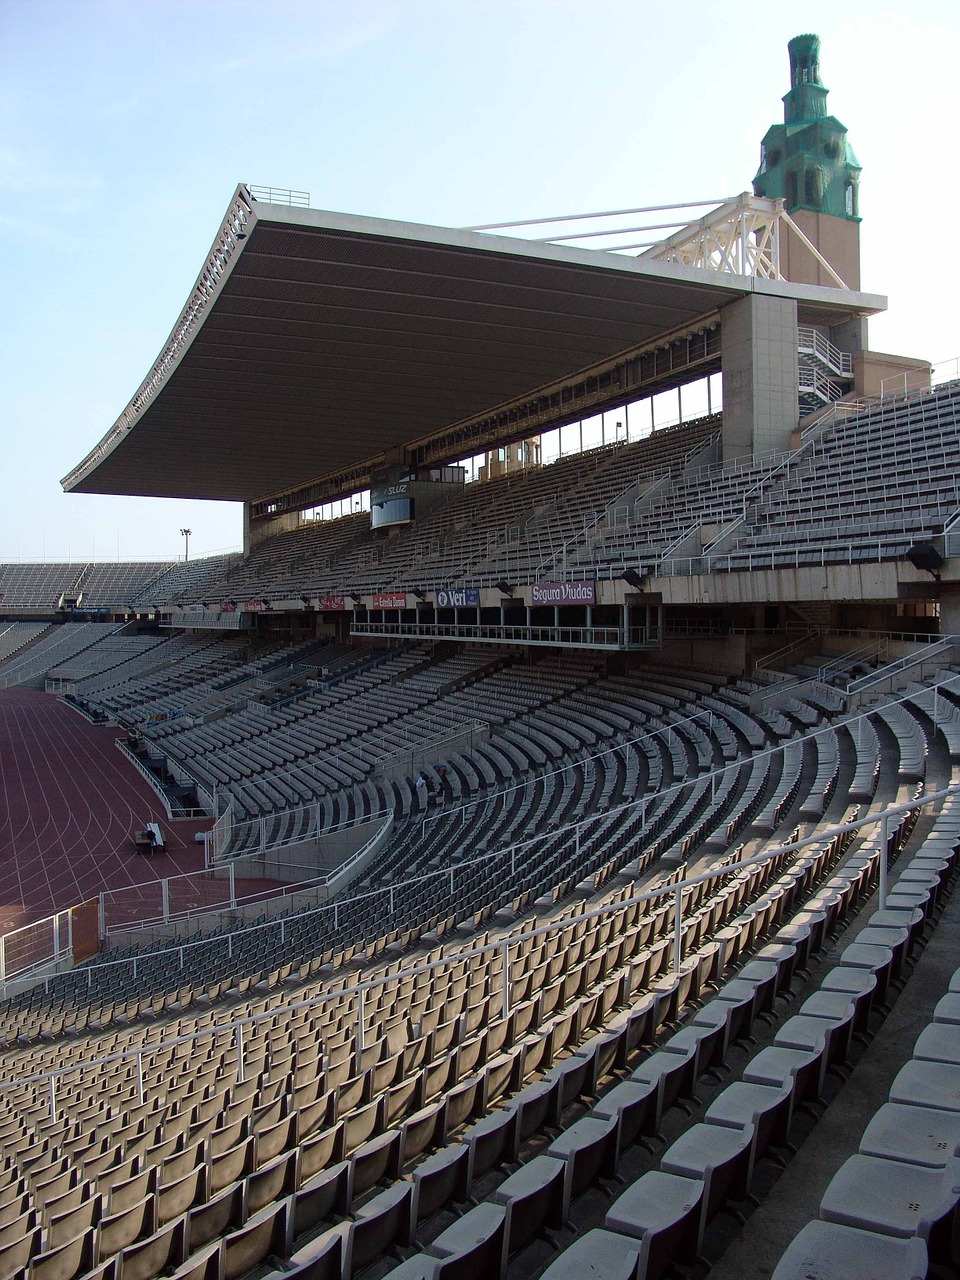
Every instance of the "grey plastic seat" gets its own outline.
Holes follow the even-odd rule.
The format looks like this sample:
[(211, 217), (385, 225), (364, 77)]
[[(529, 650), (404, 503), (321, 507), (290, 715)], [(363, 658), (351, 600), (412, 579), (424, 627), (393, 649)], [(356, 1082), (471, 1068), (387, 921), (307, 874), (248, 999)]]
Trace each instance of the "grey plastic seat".
[(576, 1122), (551, 1143), (543, 1155), (563, 1161), (565, 1168), (562, 1209), (562, 1219), (567, 1220), (571, 1203), (602, 1177), (612, 1178), (616, 1175), (619, 1151), (620, 1117), (616, 1115), (607, 1117), (587, 1116)]
[(506, 1246), (508, 1257), (516, 1254), (547, 1227), (558, 1230), (563, 1226), (568, 1166), (566, 1162), (552, 1159), (546, 1155), (539, 1155), (524, 1164), (501, 1184), (493, 1194), (493, 1203), (507, 1207)]
[(699, 1230), (705, 1186), (702, 1181), (653, 1170), (641, 1176), (616, 1200), (607, 1213), (604, 1225), (609, 1230), (638, 1239), (641, 1243), (639, 1274), (646, 1280), (658, 1280), (676, 1263), (695, 1263), (701, 1246)]
[(502, 1205), (481, 1203), (455, 1222), (438, 1236), (425, 1251), (441, 1260), (434, 1273), (435, 1280), (500, 1280), (506, 1273), (507, 1209)]
[(925, 1280), (927, 1273), (927, 1250), (923, 1241), (915, 1238), (908, 1240), (891, 1238), (839, 1224), (814, 1221), (803, 1228), (785, 1251), (772, 1274), (771, 1280), (895, 1280)]
[(596, 1227), (577, 1239), (541, 1273), (541, 1280), (583, 1280), (586, 1276), (596, 1280), (639, 1280), (640, 1270), (642, 1247), (639, 1241)]
[(927, 1241), (929, 1262), (949, 1264), (955, 1258), (954, 1226), (960, 1201), (960, 1159), (951, 1157), (944, 1168), (934, 1169), (866, 1155), (855, 1155), (847, 1160), (836, 1173), (826, 1189), (819, 1208), (821, 1219), (901, 1238), (919, 1236)]
[(755, 1131), (752, 1125), (736, 1128), (698, 1122), (689, 1129), (671, 1145), (661, 1158), (661, 1171), (684, 1177), (702, 1179), (704, 1186), (700, 1238), (709, 1222), (727, 1201), (741, 1202), (748, 1197), (754, 1163)]
[(817, 1101), (820, 1097), (820, 1085), (823, 1074), (824, 1048), (800, 1050), (774, 1044), (761, 1050), (747, 1065), (742, 1075), (745, 1082), (778, 1087), (791, 1086), (794, 1098), (794, 1108), (808, 1101)]
[(658, 1081), (643, 1082), (628, 1080), (617, 1085), (602, 1097), (592, 1108), (591, 1115), (601, 1119), (616, 1118), (618, 1122), (618, 1137), (619, 1149), (623, 1151), (646, 1137), (653, 1137), (657, 1131), (657, 1111), (660, 1085)]
[(960, 1065), (960, 1026), (937, 1022), (933, 1022), (923, 1029), (914, 1044), (913, 1059)]
[(754, 1159), (758, 1158), (773, 1146), (787, 1146), (793, 1106), (793, 1089), (789, 1086), (779, 1087), (736, 1081), (730, 1084), (718, 1095), (704, 1113), (705, 1123), (741, 1129), (752, 1125), (754, 1132)]
[(865, 1129), (859, 1147), (860, 1153), (935, 1168), (943, 1168), (954, 1155), (960, 1154), (960, 1112), (889, 1102), (879, 1108)]
[(889, 1101), (960, 1112), (960, 1066), (926, 1061), (911, 1060), (904, 1065), (893, 1081), (889, 1093)]

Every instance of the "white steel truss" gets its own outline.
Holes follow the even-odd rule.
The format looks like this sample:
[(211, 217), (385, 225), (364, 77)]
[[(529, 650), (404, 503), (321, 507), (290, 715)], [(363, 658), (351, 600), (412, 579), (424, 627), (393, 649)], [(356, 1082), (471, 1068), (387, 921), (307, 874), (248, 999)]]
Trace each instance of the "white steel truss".
[(697, 221), (686, 226), (637, 256), (643, 258), (774, 280), (781, 280), (780, 253), (781, 236), (784, 231), (797, 237), (839, 288), (848, 289), (846, 284), (786, 211), (783, 199), (769, 200), (744, 192), (735, 199), (724, 203)]

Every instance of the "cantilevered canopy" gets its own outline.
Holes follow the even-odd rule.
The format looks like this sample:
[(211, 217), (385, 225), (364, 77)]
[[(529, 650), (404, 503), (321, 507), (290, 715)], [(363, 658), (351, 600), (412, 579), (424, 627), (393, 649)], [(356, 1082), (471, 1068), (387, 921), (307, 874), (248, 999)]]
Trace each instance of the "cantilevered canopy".
[(685, 326), (751, 291), (799, 297), (813, 310), (861, 315), (882, 307), (883, 299), (839, 290), (805, 287), (506, 237), (261, 203), (242, 185), (237, 190), (206, 264), (167, 344), (130, 404), (101, 442), (63, 481), (64, 489), (85, 492), (253, 501), (382, 455)]

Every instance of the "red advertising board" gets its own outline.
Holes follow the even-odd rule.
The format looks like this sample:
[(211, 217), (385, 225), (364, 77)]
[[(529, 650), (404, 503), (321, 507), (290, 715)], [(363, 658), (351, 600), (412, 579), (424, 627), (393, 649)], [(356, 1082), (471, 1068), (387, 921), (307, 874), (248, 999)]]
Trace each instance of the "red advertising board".
[(342, 595), (324, 595), (318, 597), (317, 606), (318, 611), (324, 612), (339, 611), (345, 611), (345, 597)]
[(375, 610), (401, 610), (407, 608), (407, 598), (405, 593), (378, 593), (373, 595), (372, 600), (372, 608)]
[(257, 611), (262, 611), (264, 607), (264, 602), (261, 600), (248, 600), (243, 602), (243, 610), (248, 612)]

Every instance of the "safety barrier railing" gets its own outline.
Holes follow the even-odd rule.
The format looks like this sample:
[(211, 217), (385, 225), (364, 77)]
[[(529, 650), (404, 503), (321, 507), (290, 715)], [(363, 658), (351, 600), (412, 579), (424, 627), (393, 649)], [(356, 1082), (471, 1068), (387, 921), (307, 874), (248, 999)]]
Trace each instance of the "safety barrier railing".
[(684, 958), (684, 892), (752, 867), (758, 867), (814, 846), (828, 845), (870, 828), (879, 829), (878, 852), (878, 898), (881, 909), (887, 904), (890, 857), (898, 851), (894, 843), (897, 819), (906, 820), (932, 805), (937, 805), (960, 793), (959, 782), (902, 804), (889, 806), (878, 813), (833, 825), (813, 834), (777, 846), (758, 855), (734, 860), (695, 875), (681, 877), (650, 890), (571, 913), (515, 936), (507, 936), (480, 946), (460, 948), (434, 961), (423, 961), (312, 997), (289, 1000), (260, 1013), (243, 1015), (184, 1035), (155, 1039), (119, 1052), (0, 1081), (0, 1091), (39, 1083), (47, 1088), (51, 1121), (57, 1121), (57, 1091), (60, 1081), (121, 1062), (136, 1061), (139, 1103), (146, 1102), (144, 1058), (158, 1051), (225, 1035), (236, 1047), (238, 1082), (244, 1079), (244, 1029), (335, 1000), (353, 997), (355, 1004), (357, 1050), (365, 1049), (367, 993), (428, 973), (457, 967), (478, 956), (498, 956), (501, 978), (501, 1018), (509, 1018), (513, 1007), (512, 950), (590, 921), (599, 920), (632, 906), (672, 899), (672, 972), (680, 973)]
[[(386, 929), (399, 895), (413, 886), (448, 882), (451, 895), (455, 895), (457, 875), (500, 860), (505, 871), (515, 871), (518, 856), (542, 836), (533, 838), (415, 877), (379, 889), (303, 911), (295, 918), (303, 922), (325, 912), (329, 929), (339, 930), (341, 913), (366, 904), (380, 903), (387, 914), (381, 922)], [(223, 947), (228, 958), (232, 957), (235, 943), (268, 930), (274, 931), (282, 944), (291, 921), (282, 918), (236, 930), (115, 961), (105, 961), (75, 972), (74, 979), (91, 985), (95, 971), (127, 966), (134, 981), (139, 969), (157, 956), (177, 953), (179, 971), (187, 971), (195, 947)], [(662, 791), (653, 793), (566, 825), (550, 833), (551, 838), (570, 838), (578, 850), (588, 828), (612, 817), (637, 812), (642, 820), (690, 787), (692, 779), (685, 779)], [(757, 760), (773, 757), (792, 745), (835, 733), (841, 726), (860, 737), (862, 724), (875, 709), (868, 712), (855, 713), (825, 727), (741, 757), (698, 777), (715, 792), (727, 772), (752, 766)], [(582, 768), (593, 762), (663, 736), (668, 743), (677, 731), (695, 723), (710, 727), (720, 714), (708, 708), (651, 730), (629, 741), (609, 747), (540, 775), (544, 778)], [(433, 820), (462, 818), (463, 822), (479, 803), (497, 796), (505, 797), (530, 785), (528, 779), (436, 814)], [(953, 674), (938, 682), (928, 682), (926, 686), (937, 698), (939, 688), (958, 688), (960, 675)], [(886, 700), (885, 706), (911, 701), (913, 695)]]
[[(238, 892), (238, 881), (244, 878), (236, 862), (229, 862), (217, 872), (199, 872), (156, 882), (160, 891), (159, 905), (153, 900), (154, 915), (139, 913), (135, 919), (110, 922), (107, 917), (101, 894), (99, 908), (99, 925), (101, 938), (105, 944), (115, 934), (129, 935), (139, 930), (148, 931), (155, 927), (189, 923), (220, 915), (225, 912), (235, 913), (249, 907), (280, 903), (312, 892), (321, 893), (329, 886), (344, 878), (376, 848), (381, 844), (394, 819), (393, 813), (380, 813), (362, 825), (379, 821), (379, 828), (356, 850), (335, 867), (285, 883), (274, 884), (245, 892)], [(171, 885), (178, 891), (176, 898), (171, 891)], [(262, 855), (256, 854), (250, 858), (260, 860)]]

